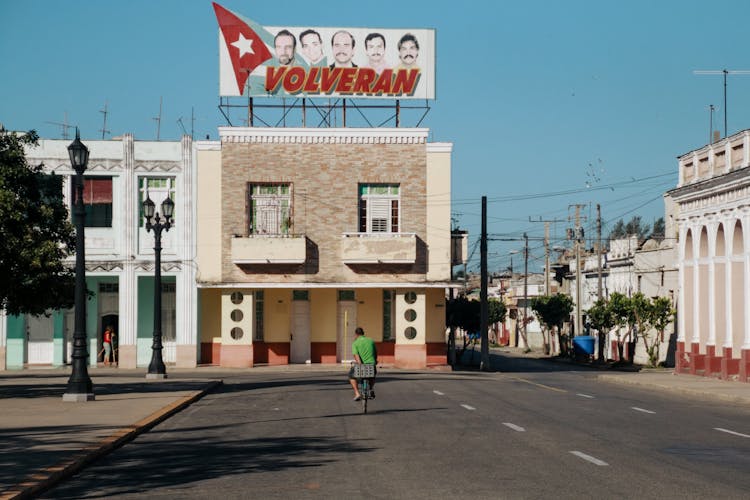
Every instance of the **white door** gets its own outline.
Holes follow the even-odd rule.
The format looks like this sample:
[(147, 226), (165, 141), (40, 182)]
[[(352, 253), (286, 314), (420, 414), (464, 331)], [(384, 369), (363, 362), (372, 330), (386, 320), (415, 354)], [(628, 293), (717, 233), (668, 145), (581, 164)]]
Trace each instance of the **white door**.
[(337, 351), (337, 358), (341, 363), (353, 361), (352, 351), (351, 347), (354, 339), (354, 333), (357, 323), (356, 312), (357, 314), (357, 305), (356, 301), (340, 301), (338, 304)]
[(27, 364), (52, 364), (54, 351), (53, 344), (53, 322), (52, 317), (26, 315), (27, 339)]
[(305, 300), (294, 300), (292, 310), (292, 330), (291, 335), (290, 358), (291, 363), (309, 363), (311, 358), (310, 354), (311, 350), (310, 341), (310, 308), (309, 301)]

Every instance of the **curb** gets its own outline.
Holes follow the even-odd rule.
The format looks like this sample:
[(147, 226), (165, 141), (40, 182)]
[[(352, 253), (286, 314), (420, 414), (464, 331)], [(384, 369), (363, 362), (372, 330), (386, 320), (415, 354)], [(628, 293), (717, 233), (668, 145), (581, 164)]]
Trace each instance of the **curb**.
[(211, 381), (204, 389), (188, 395), (160, 409), (132, 425), (123, 428), (99, 442), (85, 447), (60, 463), (40, 470), (28, 476), (21, 482), (0, 493), (0, 500), (16, 500), (32, 498), (45, 492), (63, 480), (72, 476), (89, 464), (133, 440), (139, 435), (147, 431), (197, 401), (217, 387), (223, 384), (223, 380)]
[(712, 392), (708, 390), (662, 384), (661, 383), (644, 381), (633, 378), (626, 378), (608, 374), (597, 375), (597, 379), (607, 382), (625, 385), (647, 387), (694, 397), (699, 398), (719, 400), (726, 402), (741, 403), (750, 403), (750, 397), (723, 393), (719, 392)]

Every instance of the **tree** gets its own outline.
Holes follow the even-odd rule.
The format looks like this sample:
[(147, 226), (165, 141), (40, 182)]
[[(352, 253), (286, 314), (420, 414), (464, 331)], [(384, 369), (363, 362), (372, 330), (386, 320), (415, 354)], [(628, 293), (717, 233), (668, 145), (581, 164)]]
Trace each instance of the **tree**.
[[(572, 298), (568, 295), (564, 294), (555, 294), (557, 295), (535, 297), (531, 301), (531, 308), (536, 314), (543, 326), (543, 336), (545, 327), (550, 334), (550, 340), (556, 328), (558, 337), (558, 342), (561, 347), (561, 351), (565, 349), (560, 334), (562, 327), (564, 321), (569, 318), (574, 307)], [(545, 335), (544, 340), (544, 345), (545, 353), (549, 353), (549, 340)]]
[(654, 221), (653, 228), (649, 239), (653, 239), (657, 241), (663, 241), (665, 237), (665, 222), (663, 216)]
[(496, 340), (498, 337), (497, 327), (498, 323), (502, 323), (505, 319), (507, 309), (505, 305), (502, 301), (495, 299), (488, 299), (488, 323), (494, 330)]
[(652, 303), (650, 299), (645, 296), (639, 291), (632, 296), (630, 300), (632, 323), (634, 334), (633, 343), (637, 343), (638, 337), (642, 338), (645, 347), (648, 352), (648, 339), (649, 331), (651, 327), (652, 309)]
[(630, 303), (630, 299), (626, 296), (618, 292), (615, 292), (610, 295), (609, 302), (609, 307), (615, 322), (618, 352), (619, 356), (619, 360), (623, 360), (624, 341), (630, 339), (631, 333), (629, 329), (623, 337), (621, 329), (627, 327), (633, 323), (632, 316), (632, 309)]
[(44, 174), (43, 165), (31, 166), (26, 160), (24, 146), (37, 146), (39, 137), (34, 130), (22, 135), (0, 129), (0, 243), (0, 306), (10, 314), (24, 314), (41, 315), (52, 309), (68, 308), (74, 304), (74, 273), (65, 265), (64, 260), (75, 248), (74, 229), (68, 218), (68, 211), (63, 201), (62, 178), (53, 174)]
[[(673, 321), (675, 312), (670, 299), (666, 297), (657, 297), (652, 300), (650, 323), (656, 330), (659, 335), (655, 335), (651, 342), (646, 345), (650, 366), (657, 366), (660, 356), (660, 345), (664, 340), (664, 332), (669, 324)], [(645, 337), (643, 342), (646, 343)]]
[(607, 300), (603, 298), (597, 300), (587, 313), (591, 326), (598, 332), (599, 342), (598, 356), (599, 362), (605, 361), (605, 343), (607, 333), (613, 329), (617, 324), (612, 311)]
[(649, 233), (650, 227), (648, 224), (644, 224), (641, 217), (636, 215), (632, 217), (630, 221), (625, 225), (625, 231), (627, 236), (637, 236), (639, 242), (644, 241)]
[(609, 238), (610, 240), (619, 239), (626, 235), (625, 228), (625, 224), (622, 218), (615, 223), (614, 228), (610, 231)]

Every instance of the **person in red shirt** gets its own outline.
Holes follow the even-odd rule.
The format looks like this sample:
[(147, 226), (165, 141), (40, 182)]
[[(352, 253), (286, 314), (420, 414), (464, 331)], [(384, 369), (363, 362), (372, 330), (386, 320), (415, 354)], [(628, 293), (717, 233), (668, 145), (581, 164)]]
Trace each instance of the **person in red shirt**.
[(112, 346), (116, 335), (114, 332), (114, 328), (110, 325), (105, 328), (103, 336), (104, 362), (104, 366), (109, 366), (110, 362), (110, 358), (112, 353)]

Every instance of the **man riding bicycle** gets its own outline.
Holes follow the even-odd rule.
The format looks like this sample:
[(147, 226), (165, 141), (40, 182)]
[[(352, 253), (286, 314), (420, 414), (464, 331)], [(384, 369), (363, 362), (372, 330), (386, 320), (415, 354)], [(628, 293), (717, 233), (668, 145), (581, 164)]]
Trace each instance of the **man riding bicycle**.
[[(371, 338), (366, 337), (364, 331), (361, 327), (357, 327), (355, 331), (355, 339), (352, 345), (352, 353), (357, 364), (373, 365), (377, 365), (377, 353), (375, 343)], [(354, 401), (359, 401), (362, 396), (359, 391), (357, 380), (353, 375), (354, 367), (352, 366), (349, 373), (349, 380), (355, 394)], [(375, 398), (374, 388), (375, 378), (369, 379), (370, 391), (369, 398)]]

